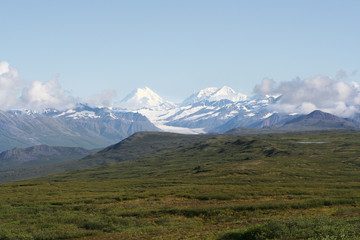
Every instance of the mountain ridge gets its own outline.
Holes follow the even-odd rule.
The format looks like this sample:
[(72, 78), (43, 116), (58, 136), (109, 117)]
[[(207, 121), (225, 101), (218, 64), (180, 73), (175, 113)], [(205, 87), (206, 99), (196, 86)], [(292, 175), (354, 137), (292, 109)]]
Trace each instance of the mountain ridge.
[(320, 110), (316, 110), (306, 115), (300, 116), (286, 123), (281, 127), (284, 129), (295, 129), (310, 130), (315, 129), (313, 130), (321, 129), (319, 130), (334, 129), (353, 129), (360, 130), (360, 124), (353, 120), (346, 118), (342, 118), (332, 114), (324, 112)]
[(27, 148), (12, 148), (14, 149), (4, 151), (0, 153), (0, 168), (7, 168), (20, 167), (41, 164), (51, 163), (63, 161), (73, 160), (77, 159), (82, 158), (94, 152), (94, 151), (78, 147), (69, 147), (49, 146), (44, 144), (42, 145), (38, 145)]
[(84, 106), (80, 111), (68, 110), (62, 112), (55, 110), (42, 113), (35, 113), (5, 112), (0, 110), (0, 141), (1, 139), (0, 151), (8, 150), (17, 147), (30, 147), (35, 145), (44, 144), (55, 146), (84, 147), (89, 149), (105, 147), (123, 139), (138, 131), (160, 131), (146, 117), (138, 113), (128, 112), (114, 112), (105, 108), (89, 108)]
[[(346, 118), (342, 118), (332, 114), (324, 112), (320, 110), (316, 110), (308, 114), (297, 116), (282, 116), (278, 114), (274, 114), (260, 122), (256, 123), (261, 125), (263, 124), (267, 124), (267, 126), (263, 128), (248, 128), (240, 127), (232, 129), (227, 133), (238, 134), (242, 134), (253, 133), (257, 134), (272, 133), (280, 132), (278, 133), (290, 132), (313, 131), (336, 130), (360, 130), (360, 124), (354, 120)], [(285, 121), (281, 119), (285, 117)]]
[(20, 165), (22, 164), (14, 165), (13, 167), (1, 168), (1, 161), (0, 164), (0, 183), (8, 182), (30, 178), (38, 177), (50, 174), (74, 170), (103, 166), (108, 164), (131, 160), (146, 156), (165, 150), (187, 146), (214, 137), (211, 135), (189, 135), (161, 132), (137, 132), (129, 137), (98, 151), (92, 151), (89, 155), (71, 160), (62, 159), (57, 161), (40, 161), (36, 164)]
[(219, 88), (206, 88), (199, 91), (192, 97), (188, 98), (191, 103), (185, 106), (173, 104), (163, 99), (149, 88), (138, 89), (124, 101), (133, 99), (142, 108), (129, 109), (117, 107), (92, 107), (86, 104), (78, 104), (73, 108), (64, 110), (50, 109), (44, 109), (43, 111), (19, 110), (0, 111), (0, 152), (15, 147), (29, 147), (34, 145), (45, 144), (53, 146), (66, 146), (92, 148), (106, 147), (139, 131), (166, 131), (191, 134), (218, 133), (223, 133), (239, 127), (246, 128), (280, 128), (289, 131), (306, 129), (310, 130), (343, 128), (348, 129), (357, 129), (359, 124), (355, 119), (339, 120), (334, 118), (325, 120), (305, 119), (299, 118), (297, 124), (294, 120), (303, 115), (297, 113), (287, 114), (276, 111), (274, 106), (281, 100), (281, 96), (260, 95), (238, 99), (233, 98), (239, 95), (232, 89), (226, 86)]

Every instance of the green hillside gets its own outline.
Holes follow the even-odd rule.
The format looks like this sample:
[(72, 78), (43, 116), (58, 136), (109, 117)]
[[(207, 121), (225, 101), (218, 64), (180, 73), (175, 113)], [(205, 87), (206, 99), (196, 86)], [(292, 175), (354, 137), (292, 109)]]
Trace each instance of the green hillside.
[[(0, 185), (0, 239), (69, 239), (73, 238), (86, 239), (360, 239), (360, 233), (360, 133), (353, 131), (335, 131), (262, 135), (256, 136), (216, 135), (191, 140), (191, 136), (181, 144), (172, 144), (169, 139), (169, 147), (156, 148), (139, 158), (83, 170), (77, 170), (27, 181), (4, 184)], [(122, 160), (122, 153), (117, 152), (119, 148), (114, 146), (96, 155), (91, 161), (112, 161), (117, 158)], [(139, 139), (157, 139), (146, 134), (136, 139), (137, 149), (142, 148)]]
[(67, 156), (68, 161), (41, 161), (41, 157), (37, 156), (36, 164), (29, 165), (29, 164), (12, 168), (2, 169), (0, 168), (0, 183), (8, 182), (27, 179), (38, 177), (54, 173), (64, 172), (70, 170), (81, 169), (100, 166), (116, 162), (126, 161), (149, 155), (162, 150), (175, 148), (184, 146), (204, 140), (212, 136), (210, 135), (186, 135), (170, 133), (150, 132), (139, 132), (118, 143), (110, 146), (97, 153), (95, 153), (83, 158), (72, 156), (70, 158), (70, 150), (65, 154), (62, 150), (63, 156), (59, 157), (52, 154), (51, 158), (61, 158), (62, 160)]

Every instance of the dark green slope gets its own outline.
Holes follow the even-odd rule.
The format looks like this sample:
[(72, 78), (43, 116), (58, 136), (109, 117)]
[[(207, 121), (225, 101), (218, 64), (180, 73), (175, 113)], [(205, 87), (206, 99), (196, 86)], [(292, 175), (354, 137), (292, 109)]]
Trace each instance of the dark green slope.
[(115, 162), (125, 161), (142, 157), (166, 149), (181, 147), (207, 139), (211, 137), (211, 135), (187, 135), (159, 132), (139, 132), (116, 144), (106, 148), (97, 153), (88, 155), (87, 157), (79, 156), (78, 159), (70, 160), (75, 158), (68, 155), (68, 153), (64, 153), (62, 160), (67, 157), (68, 160), (59, 162), (51, 163), (49, 161), (45, 161), (40, 165), (41, 158), (39, 158), (36, 165), (28, 166), (19, 166), (8, 169), (0, 169), (0, 183), (37, 177), (49, 174), (62, 172), (70, 170), (94, 167), (104, 165)]
[(173, 133), (155, 132), (139, 132), (114, 145), (108, 147), (94, 154), (88, 156), (80, 160), (78, 160), (76, 164), (83, 167), (90, 167), (108, 164), (109, 163), (125, 161), (144, 157), (163, 150), (180, 148), (185, 146), (205, 140), (214, 136), (211, 135), (186, 135)]
[[(267, 177), (269, 171), (275, 171), (281, 175), (289, 171), (289, 177), (296, 179), (303, 173), (309, 178), (314, 177), (319, 179), (328, 174), (320, 172), (331, 169), (336, 170), (339, 166), (339, 172), (351, 170), (357, 159), (360, 149), (357, 149), (357, 144), (360, 144), (360, 132), (354, 131), (319, 131), (315, 132), (306, 132), (249, 136), (214, 135), (194, 136), (154, 133), (139, 133), (119, 143), (78, 161), (103, 165), (101, 168), (92, 168), (69, 173), (60, 174), (56, 179), (60, 180), (63, 176), (72, 181), (80, 180), (91, 181), (106, 180), (106, 173), (99, 178), (93, 178), (92, 172), (110, 172), (109, 179), (136, 177), (147, 176), (151, 177), (178, 178), (185, 177), (199, 180), (208, 178), (219, 177), (225, 179), (230, 176), (234, 175), (249, 174), (249, 169), (254, 169), (254, 179), (269, 179), (268, 183), (279, 182), (278, 178)], [(237, 167), (246, 164), (255, 165), (247, 169), (242, 169)], [(310, 171), (306, 168), (310, 166), (315, 167)], [(334, 171), (331, 175), (335, 175)]]

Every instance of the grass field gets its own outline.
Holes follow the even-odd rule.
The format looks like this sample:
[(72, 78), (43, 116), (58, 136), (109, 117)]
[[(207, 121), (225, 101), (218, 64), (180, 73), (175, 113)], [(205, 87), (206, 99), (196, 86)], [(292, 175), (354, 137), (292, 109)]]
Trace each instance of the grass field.
[[(231, 136), (225, 135), (213, 136), (187, 145), (165, 148), (138, 159), (82, 170), (73, 171), (26, 181), (9, 183), (0, 185), (0, 239), (220, 239), (360, 239), (360, 132), (343, 131), (260, 135), (258, 136)], [(108, 151), (106, 157), (115, 157)]]

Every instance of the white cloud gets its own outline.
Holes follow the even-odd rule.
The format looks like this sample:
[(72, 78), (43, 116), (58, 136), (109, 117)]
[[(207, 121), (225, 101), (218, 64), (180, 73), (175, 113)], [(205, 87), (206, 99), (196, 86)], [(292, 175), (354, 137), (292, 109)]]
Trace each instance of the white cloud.
[(274, 84), (275, 86), (275, 81), (273, 79), (265, 78), (261, 81), (263, 82), (259, 85), (256, 85), (254, 89), (254, 92), (258, 94), (268, 94), (272, 92), (273, 90)]
[[(46, 108), (50, 108), (65, 109), (73, 107), (75, 104), (81, 101), (77, 98), (73, 97), (69, 92), (62, 88), (58, 80), (58, 75), (49, 80), (44, 82), (40, 81), (25, 82), (20, 78), (17, 70), (9, 65), (7, 62), (0, 62), (0, 110), (19, 109), (25, 109), (40, 110)], [(116, 96), (116, 92), (112, 90), (107, 90), (84, 99), (94, 106), (110, 106), (114, 97)]]
[(83, 101), (90, 105), (91, 106), (96, 107), (94, 106), (109, 107), (112, 105), (114, 99), (117, 95), (116, 91), (114, 90), (105, 90), (101, 92), (102, 93), (92, 95), (83, 99)]
[(302, 113), (308, 113), (313, 111), (317, 109), (317, 107), (313, 104), (309, 102), (306, 102), (302, 103), (302, 104), (298, 106), (298, 111)]
[[(277, 111), (289, 113), (294, 112), (302, 113), (306, 114), (316, 109), (318, 109), (335, 114), (348, 117), (355, 113), (360, 112), (358, 104), (360, 103), (360, 85), (354, 82), (348, 83), (344, 81), (332, 79), (333, 78), (322, 76), (315, 76), (317, 77), (304, 79), (297, 78), (293, 80), (280, 83), (278, 87), (271, 89), (271, 91), (266, 94), (281, 94), (282, 96), (279, 102), (273, 106)], [(335, 79), (342, 78), (347, 74), (341, 73)]]
[(61, 86), (58, 81), (58, 76), (54, 76), (51, 80), (45, 82), (35, 81), (31, 82), (30, 86), (23, 89), (22, 94), (20, 98), (23, 104), (27, 107), (34, 109), (50, 107), (61, 108), (65, 108), (74, 103), (74, 98), (69, 95)]
[(23, 84), (20, 79), (19, 79), (17, 70), (9, 66), (10, 65), (6, 62), (0, 62), (0, 109), (7, 109), (17, 105), (18, 101), (19, 91), (21, 91), (21, 87)]
[(7, 73), (10, 71), (9, 64), (6, 62), (0, 62), (0, 75)]

